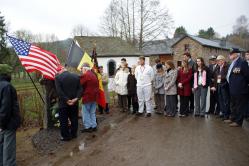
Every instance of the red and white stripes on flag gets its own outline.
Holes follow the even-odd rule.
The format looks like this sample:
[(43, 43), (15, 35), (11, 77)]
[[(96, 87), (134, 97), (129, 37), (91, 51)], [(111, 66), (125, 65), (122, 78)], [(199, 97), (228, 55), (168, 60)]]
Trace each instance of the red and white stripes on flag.
[(54, 80), (57, 72), (58, 67), (61, 66), (61, 65), (56, 55), (48, 51), (42, 49), (29, 43), (13, 37), (9, 36), (8, 37), (8, 38), (13, 46), (15, 51), (20, 59), (21, 63), (25, 68), (27, 72), (31, 72), (38, 71), (44, 76), (42, 77), (52, 80)]

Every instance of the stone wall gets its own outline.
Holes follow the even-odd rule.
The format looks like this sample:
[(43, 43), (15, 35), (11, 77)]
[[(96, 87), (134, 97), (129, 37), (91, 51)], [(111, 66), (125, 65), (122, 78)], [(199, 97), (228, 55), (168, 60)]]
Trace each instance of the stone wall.
[(226, 57), (227, 61), (229, 61), (229, 57), (228, 54), (229, 56), (229, 51), (227, 50), (219, 49), (217, 48), (203, 47), (203, 56), (205, 60), (205, 62), (208, 62), (208, 58), (209, 60), (210, 56), (215, 55), (215, 56), (222, 55)]
[(185, 50), (185, 44), (189, 44), (189, 51), (192, 56), (192, 57), (194, 60), (198, 57), (200, 56), (204, 58), (206, 64), (208, 64), (208, 59), (209, 61), (210, 56), (214, 55), (216, 56), (221, 55), (225, 56), (229, 61), (228, 57), (229, 51), (227, 50), (220, 49), (216, 48), (203, 46), (194, 40), (188, 37), (186, 37), (180, 41), (175, 45), (174, 45), (173, 49), (174, 55), (173, 55), (175, 63), (177, 63), (177, 61), (181, 61), (182, 59), (182, 55), (184, 54)]
[(201, 55), (202, 55), (203, 47), (202, 45), (201, 45), (197, 42), (188, 37), (186, 37), (180, 41), (175, 45), (174, 44), (173, 50), (174, 56), (173, 54), (173, 59), (176, 64), (178, 60), (179, 61), (182, 61), (183, 54), (185, 53), (185, 44), (189, 44), (189, 51), (192, 56), (193, 59), (197, 59), (195, 58)]

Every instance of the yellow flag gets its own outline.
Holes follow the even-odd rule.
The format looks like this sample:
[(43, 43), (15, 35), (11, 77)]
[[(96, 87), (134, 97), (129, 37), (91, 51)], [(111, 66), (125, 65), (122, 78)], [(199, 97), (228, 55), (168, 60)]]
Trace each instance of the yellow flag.
[(92, 61), (91, 62), (91, 57), (86, 53), (88, 52), (85, 52), (77, 68), (77, 70), (81, 71), (81, 66), (82, 68), (83, 63), (88, 63), (90, 66), (91, 69), (94, 65)]

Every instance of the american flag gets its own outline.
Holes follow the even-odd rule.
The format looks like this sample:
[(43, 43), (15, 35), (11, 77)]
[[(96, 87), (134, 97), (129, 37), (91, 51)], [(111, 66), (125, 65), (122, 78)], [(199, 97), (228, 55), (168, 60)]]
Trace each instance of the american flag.
[(9, 36), (7, 36), (11, 44), (13, 45), (14, 49), (20, 60), (22, 65), (24, 66), (27, 72), (31, 72), (38, 71), (44, 76), (42, 77), (52, 80), (54, 80), (55, 76), (56, 75), (58, 66), (60, 66), (60, 63), (56, 55), (31, 44), (22, 40)]

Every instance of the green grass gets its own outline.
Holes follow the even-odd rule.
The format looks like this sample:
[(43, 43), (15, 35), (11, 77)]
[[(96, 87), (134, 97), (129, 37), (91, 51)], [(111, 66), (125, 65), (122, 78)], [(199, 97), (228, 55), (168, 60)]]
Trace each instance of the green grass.
[[(20, 109), (23, 122), (24, 126), (25, 125), (32, 123), (38, 123), (40, 124), (42, 120), (41, 118), (44, 110), (44, 106), (31, 80), (27, 79), (28, 80), (22, 79), (13, 79), (12, 82), (13, 86), (16, 88), (20, 105)], [(35, 83), (39, 90), (42, 95), (43, 92), (40, 83), (37, 82)]]
[[(12, 80), (12, 82), (11, 82), (16, 89), (18, 90), (20, 88), (30, 87), (34, 87), (33, 82), (32, 84), (31, 80)], [(40, 83), (36, 82), (35, 83), (35, 84), (38, 88), (40, 85)]]

